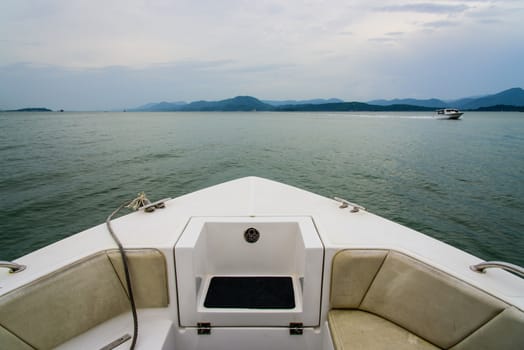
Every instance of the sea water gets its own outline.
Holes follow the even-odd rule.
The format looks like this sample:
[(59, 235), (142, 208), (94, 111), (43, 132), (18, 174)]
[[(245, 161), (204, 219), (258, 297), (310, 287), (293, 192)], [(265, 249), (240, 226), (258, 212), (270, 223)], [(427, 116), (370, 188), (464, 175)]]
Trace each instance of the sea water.
[(370, 211), (439, 239), (487, 260), (497, 259), (524, 265), (524, 113), (466, 113), (460, 121), (434, 120), (430, 113), (284, 113), (275, 112), (159, 113), (67, 112), (63, 113), (0, 113), (0, 260), (10, 260), (102, 222), (123, 201), (134, 198), (138, 192), (145, 191), (151, 200), (177, 196), (232, 179), (253, 175), (280, 181), (329, 197), (338, 196), (363, 205)]

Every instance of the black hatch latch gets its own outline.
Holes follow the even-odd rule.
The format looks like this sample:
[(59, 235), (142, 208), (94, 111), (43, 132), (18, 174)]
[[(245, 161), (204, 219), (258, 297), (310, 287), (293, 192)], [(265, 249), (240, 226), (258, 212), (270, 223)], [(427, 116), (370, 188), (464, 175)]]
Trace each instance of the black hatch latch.
[(197, 323), (197, 334), (200, 335), (207, 335), (211, 334), (211, 323), (207, 322), (203, 322), (201, 323)]
[(303, 333), (303, 323), (290, 323), (289, 325), (289, 329), (290, 335), (302, 335)]

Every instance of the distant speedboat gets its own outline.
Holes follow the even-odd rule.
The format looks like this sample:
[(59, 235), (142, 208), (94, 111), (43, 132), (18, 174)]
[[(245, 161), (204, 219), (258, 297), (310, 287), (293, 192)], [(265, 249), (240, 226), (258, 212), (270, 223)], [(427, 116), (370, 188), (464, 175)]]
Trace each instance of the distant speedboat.
[(459, 111), (458, 109), (453, 109), (448, 108), (444, 109), (440, 109), (436, 111), (435, 116), (436, 119), (441, 119), (456, 120), (460, 118), (464, 113)]

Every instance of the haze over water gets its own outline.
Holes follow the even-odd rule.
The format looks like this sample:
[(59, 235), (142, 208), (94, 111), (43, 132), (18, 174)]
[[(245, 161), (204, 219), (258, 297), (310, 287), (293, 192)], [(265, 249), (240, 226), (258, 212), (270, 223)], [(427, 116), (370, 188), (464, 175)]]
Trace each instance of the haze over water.
[(503, 260), (524, 266), (524, 115), (520, 113), (466, 113), (461, 121), (440, 121), (432, 119), (429, 113), (87, 113), (0, 113), (0, 260), (9, 260), (100, 223), (124, 200), (133, 198), (137, 192), (145, 191), (151, 199), (173, 197), (239, 177), (254, 175), (280, 181), (329, 197), (338, 196), (359, 203), (372, 212), (415, 229), (488, 260)]

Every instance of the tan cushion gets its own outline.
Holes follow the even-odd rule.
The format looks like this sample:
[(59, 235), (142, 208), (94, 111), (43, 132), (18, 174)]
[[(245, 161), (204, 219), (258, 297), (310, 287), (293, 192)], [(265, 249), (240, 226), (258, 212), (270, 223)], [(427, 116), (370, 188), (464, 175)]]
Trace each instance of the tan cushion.
[[(166, 307), (169, 302), (167, 279), (166, 263), (163, 255), (160, 251), (152, 249), (135, 249), (133, 250), (126, 250), (126, 254), (128, 258), (134, 296), (137, 308)], [(127, 285), (125, 277), (122, 260), (118, 250), (114, 251), (109, 251), (108, 255), (117, 273), (119, 278), (127, 293)]]
[[(91, 328), (116, 316), (129, 309), (129, 302), (121, 258), (117, 250), (99, 253), (81, 260), (5, 295), (0, 298), (0, 324), (14, 336), (37, 348), (45, 349), (53, 347), (78, 335)], [(164, 307), (168, 305), (167, 269), (163, 253), (154, 249), (127, 250), (133, 287), (137, 307)], [(8, 335), (1, 335), (7, 339)]]
[(32, 346), (39, 349), (49, 349), (87, 330), (96, 325), (125, 311), (129, 308), (129, 303), (125, 292), (106, 254), (102, 253), (78, 262), (41, 279), (33, 282), (0, 298), (0, 324)]
[(434, 350), (438, 348), (404, 329), (382, 318), (366, 312), (355, 310), (331, 310), (328, 315), (328, 319), (330, 330), (334, 344), (336, 350), (389, 350), (393, 349), (412, 350)]
[(497, 316), (451, 349), (452, 350), (483, 350), (494, 349), (501, 350), (524, 349), (524, 313), (513, 307), (510, 307)]
[(456, 344), (499, 313), (508, 305), (440, 271), (404, 255), (390, 251), (359, 308), (381, 316), (393, 322), (436, 345), (442, 348), (448, 348)]
[(331, 304), (333, 308), (358, 308), (371, 283), (381, 266), (388, 252), (385, 250), (346, 250), (338, 252), (333, 259), (332, 267)]
[(0, 326), (0, 349), (13, 350), (32, 350), (35, 349), (24, 342), (4, 328)]

